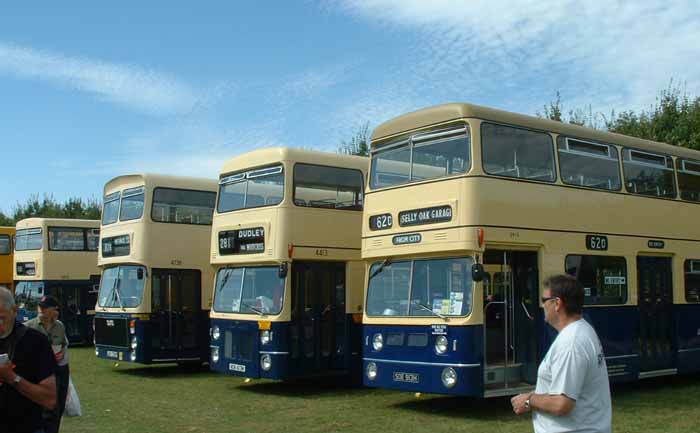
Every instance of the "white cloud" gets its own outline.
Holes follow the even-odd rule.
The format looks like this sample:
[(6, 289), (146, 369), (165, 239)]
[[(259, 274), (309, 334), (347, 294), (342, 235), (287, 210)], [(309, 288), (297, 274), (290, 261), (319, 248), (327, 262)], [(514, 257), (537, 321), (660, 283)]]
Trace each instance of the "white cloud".
[(208, 99), (215, 99), (211, 93), (201, 95), (187, 85), (169, 76), (136, 66), (116, 64), (59, 54), (27, 48), (0, 42), (0, 72), (8, 73), (18, 77), (46, 81), (96, 95), (107, 100), (142, 112), (161, 115), (186, 114)]
[[(696, 60), (700, 53), (700, 12), (695, 1), (686, 0), (643, 2), (611, 1), (607, 0), (542, 2), (521, 0), (500, 1), (482, 0), (328, 0), (323, 4), (334, 6), (341, 11), (375, 23), (387, 32), (417, 32), (412, 47), (393, 59), (394, 67), (401, 71), (393, 77), (404, 84), (391, 92), (396, 96), (403, 94), (426, 105), (458, 99), (532, 113), (553, 97), (558, 88), (569, 108), (591, 104), (594, 111), (649, 108), (659, 90), (667, 85), (671, 78), (688, 83), (688, 91), (697, 94), (700, 89), (700, 64)], [(387, 93), (387, 82), (374, 86), (381, 93)]]

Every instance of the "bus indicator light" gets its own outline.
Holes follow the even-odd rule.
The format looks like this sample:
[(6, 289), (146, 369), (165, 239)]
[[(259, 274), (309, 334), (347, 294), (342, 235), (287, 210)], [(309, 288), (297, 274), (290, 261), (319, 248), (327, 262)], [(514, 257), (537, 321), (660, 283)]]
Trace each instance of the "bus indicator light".
[(262, 321), (258, 321), (258, 326), (259, 330), (268, 330), (268, 332), (271, 328), (271, 322), (269, 321), (264, 321), (260, 320)]
[(478, 242), (478, 244), (479, 248), (483, 248), (484, 245), (485, 231), (483, 228), (477, 228)]

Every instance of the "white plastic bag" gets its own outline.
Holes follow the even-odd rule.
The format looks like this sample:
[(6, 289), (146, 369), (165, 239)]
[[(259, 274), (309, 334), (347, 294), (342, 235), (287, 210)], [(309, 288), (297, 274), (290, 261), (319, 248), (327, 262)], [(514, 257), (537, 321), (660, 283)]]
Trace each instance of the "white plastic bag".
[(74, 386), (71, 378), (69, 378), (69, 383), (67, 396), (66, 401), (64, 415), (66, 416), (73, 417), (82, 416), (80, 401), (76, 390)]

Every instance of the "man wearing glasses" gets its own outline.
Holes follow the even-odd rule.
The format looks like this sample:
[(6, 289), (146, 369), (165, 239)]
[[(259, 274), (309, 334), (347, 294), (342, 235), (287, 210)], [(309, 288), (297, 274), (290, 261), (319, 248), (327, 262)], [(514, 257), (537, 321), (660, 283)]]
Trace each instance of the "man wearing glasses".
[(561, 432), (610, 433), (612, 413), (608, 374), (602, 346), (592, 326), (582, 319), (582, 310), (584, 298), (583, 286), (574, 278), (567, 275), (556, 275), (545, 280), (543, 296), (541, 300), (546, 322), (556, 329), (558, 334), (541, 363), (539, 368), (535, 392), (516, 395), (510, 400), (515, 414), (533, 412), (533, 425), (536, 433)]

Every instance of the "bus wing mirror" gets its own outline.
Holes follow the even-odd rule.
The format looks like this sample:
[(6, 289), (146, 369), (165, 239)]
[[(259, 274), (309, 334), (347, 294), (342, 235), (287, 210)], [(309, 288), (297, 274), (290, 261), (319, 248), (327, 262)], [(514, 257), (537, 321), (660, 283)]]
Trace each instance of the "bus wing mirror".
[(280, 264), (278, 270), (278, 275), (280, 279), (282, 279), (286, 278), (288, 271), (288, 266), (287, 262), (284, 262)]
[(472, 266), (472, 280), (475, 282), (479, 282), (483, 280), (484, 278), (484, 268), (482, 264), (478, 263), (477, 263)]
[(142, 268), (138, 268), (137, 271), (137, 278), (138, 280), (142, 280), (144, 277), (144, 273)]

